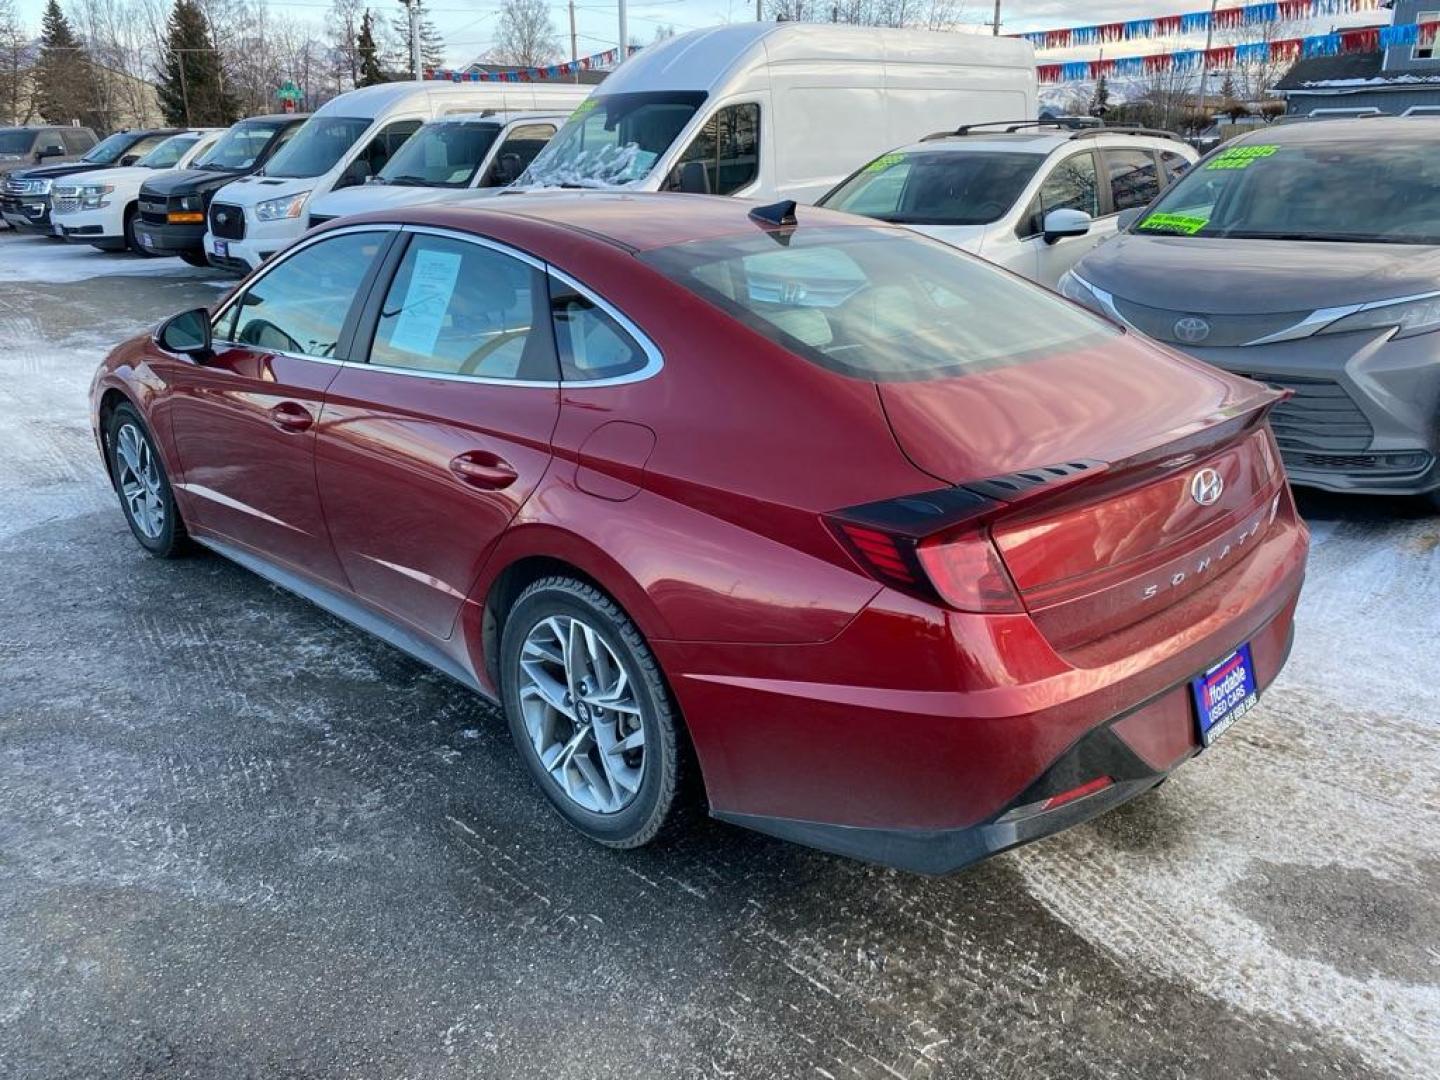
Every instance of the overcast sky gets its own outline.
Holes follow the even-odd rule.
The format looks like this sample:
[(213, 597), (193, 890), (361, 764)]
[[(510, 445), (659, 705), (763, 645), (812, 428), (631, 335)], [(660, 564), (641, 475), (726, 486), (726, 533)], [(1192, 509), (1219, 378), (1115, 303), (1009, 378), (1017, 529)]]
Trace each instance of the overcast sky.
[[(1207, 0), (1002, 0), (1002, 31), (1015, 32), (1085, 24), (1110, 22), (1202, 9), (1208, 5)], [(671, 26), (678, 32), (722, 23), (754, 19), (755, 0), (631, 0), (628, 6), (630, 36), (648, 42), (659, 26)], [(446, 37), (450, 62), (457, 65), (478, 57), (490, 47), (501, 0), (428, 0), (427, 5), (437, 26)], [(576, 0), (578, 51), (582, 56), (613, 48), (619, 35), (616, 0)], [(320, 23), (329, 7), (329, 0), (265, 0), (271, 9)], [(992, 0), (966, 0), (963, 19), (977, 30), (992, 17)], [(1163, 51), (1181, 43), (1147, 42), (1107, 47), (1107, 56)], [(1331, 24), (1346, 26), (1389, 21), (1389, 12), (1380, 11), (1330, 20), (1311, 32), (1328, 29)], [(566, 3), (551, 3), (552, 16), (563, 43), (568, 47), (568, 17)], [(18, 0), (21, 12), (36, 29), (45, 0)], [(374, 11), (387, 13), (399, 10), (398, 0), (371, 0)], [(1095, 48), (1074, 51), (1075, 58), (1094, 58)], [(1071, 53), (1055, 53), (1053, 59), (1071, 58)], [(1232, 6), (1234, 0), (1221, 0), (1221, 6)]]

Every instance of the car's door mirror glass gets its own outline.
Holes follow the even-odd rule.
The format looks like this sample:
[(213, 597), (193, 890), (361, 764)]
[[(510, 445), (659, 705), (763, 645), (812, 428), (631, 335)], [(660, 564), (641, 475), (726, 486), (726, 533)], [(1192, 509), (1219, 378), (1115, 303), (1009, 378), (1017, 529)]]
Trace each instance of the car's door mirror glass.
[(64, 156), (65, 152), (63, 147), (57, 144), (53, 144), (42, 147), (37, 156), (41, 159), (58, 156)]
[(211, 328), (209, 311), (203, 307), (177, 314), (162, 324), (157, 334), (158, 343), (167, 351), (190, 356), (203, 356), (211, 351)]
[(140, 159), (141, 154), (131, 153), (121, 157), (119, 164), (122, 166), (130, 166), (135, 164)]

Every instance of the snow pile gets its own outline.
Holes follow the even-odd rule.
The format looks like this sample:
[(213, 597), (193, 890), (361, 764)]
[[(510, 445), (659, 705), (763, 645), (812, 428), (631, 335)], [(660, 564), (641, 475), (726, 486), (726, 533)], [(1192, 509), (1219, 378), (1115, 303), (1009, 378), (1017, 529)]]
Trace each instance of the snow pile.
[(141, 258), (132, 254), (103, 252), (86, 245), (66, 244), (50, 238), (6, 232), (0, 235), (0, 283), (66, 284), (103, 276), (172, 275), (196, 278), (217, 277), (216, 271), (191, 268), (177, 258)]

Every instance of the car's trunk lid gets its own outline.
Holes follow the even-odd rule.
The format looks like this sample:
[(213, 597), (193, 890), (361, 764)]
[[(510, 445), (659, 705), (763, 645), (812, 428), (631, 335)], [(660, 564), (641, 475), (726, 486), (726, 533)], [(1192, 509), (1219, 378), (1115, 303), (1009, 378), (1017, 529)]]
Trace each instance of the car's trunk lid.
[(1059, 648), (1082, 646), (1172, 605), (1242, 561), (1273, 518), (1284, 475), (1263, 417), (1281, 395), (1259, 385), (1122, 338), (1099, 349), (949, 379), (877, 384), (896, 439), (913, 462), (930, 474), (996, 500), (988, 521), (991, 535), (1028, 611)]

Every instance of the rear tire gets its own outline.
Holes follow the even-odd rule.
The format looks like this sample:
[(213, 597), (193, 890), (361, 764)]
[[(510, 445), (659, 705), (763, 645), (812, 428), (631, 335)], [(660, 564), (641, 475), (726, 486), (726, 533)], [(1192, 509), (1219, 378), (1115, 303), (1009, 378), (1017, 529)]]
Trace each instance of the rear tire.
[(180, 518), (164, 467), (148, 429), (135, 408), (127, 402), (116, 407), (106, 423), (106, 444), (112, 478), (125, 518), (137, 542), (149, 553), (161, 558), (173, 558), (185, 553), (188, 546), (188, 535)]
[(658, 664), (636, 626), (615, 602), (592, 585), (565, 576), (552, 576), (532, 583), (513, 604), (503, 626), (499, 666), (503, 705), (516, 746), (534, 781), (560, 814), (583, 835), (610, 848), (634, 848), (646, 844), (675, 822), (690, 758), (689, 745)]

